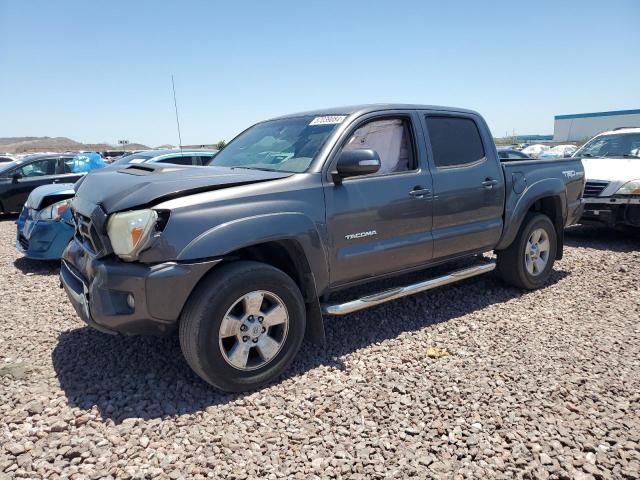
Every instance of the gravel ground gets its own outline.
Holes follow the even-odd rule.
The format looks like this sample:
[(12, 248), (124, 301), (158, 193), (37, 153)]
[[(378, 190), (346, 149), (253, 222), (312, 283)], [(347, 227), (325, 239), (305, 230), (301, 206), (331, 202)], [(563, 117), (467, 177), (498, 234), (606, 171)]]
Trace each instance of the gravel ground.
[[(180, 354), (177, 338), (118, 338), (93, 331), (81, 325), (58, 285), (56, 264), (21, 260), (12, 247), (14, 226), (11, 218), (0, 221), (1, 318), (0, 381), (0, 478), (145, 478), (158, 477), (181, 478), (389, 478), (640, 478), (640, 460), (640, 238), (580, 228), (568, 233), (566, 253), (547, 288), (529, 294), (505, 286), (490, 275), (341, 318), (327, 319), (328, 349), (306, 345), (288, 375), (272, 386), (243, 396), (217, 393), (192, 374)], [(433, 358), (426, 354), (430, 347), (446, 348), (451, 355)]]

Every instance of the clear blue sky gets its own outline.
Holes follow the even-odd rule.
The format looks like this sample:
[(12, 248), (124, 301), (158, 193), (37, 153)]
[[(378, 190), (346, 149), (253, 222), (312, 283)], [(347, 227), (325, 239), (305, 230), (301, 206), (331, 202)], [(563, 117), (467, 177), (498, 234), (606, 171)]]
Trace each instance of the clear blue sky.
[(497, 137), (508, 133), (552, 133), (553, 115), (608, 110), (640, 108), (640, 0), (436, 1), (332, 1), (275, 0), (271, 1), (46, 1), (0, 0), (0, 136), (67, 136), (83, 142), (116, 141), (120, 137), (153, 145), (177, 142), (170, 76), (175, 75), (184, 144), (205, 143), (228, 139), (253, 122), (272, 116), (319, 107), (375, 102), (425, 103), (473, 108), (484, 114)]

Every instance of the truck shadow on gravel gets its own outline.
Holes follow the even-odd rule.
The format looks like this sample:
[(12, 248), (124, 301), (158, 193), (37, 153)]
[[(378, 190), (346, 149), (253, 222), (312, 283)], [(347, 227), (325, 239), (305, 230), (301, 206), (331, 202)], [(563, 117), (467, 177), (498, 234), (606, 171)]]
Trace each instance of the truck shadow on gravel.
[(52, 275), (58, 275), (60, 268), (60, 260), (32, 260), (25, 257), (20, 257), (14, 261), (14, 266), (24, 274), (27, 275), (41, 275), (45, 276)]
[(630, 229), (624, 230), (616, 230), (600, 226), (584, 225), (569, 228), (565, 230), (565, 244), (570, 247), (587, 248), (623, 253), (627, 253), (635, 251), (640, 251), (640, 229), (634, 230)]
[[(212, 388), (193, 373), (183, 359), (177, 335), (166, 338), (112, 336), (85, 327), (61, 333), (52, 355), (53, 364), (61, 387), (71, 405), (88, 411), (96, 406), (103, 419), (110, 419), (116, 422), (133, 417), (148, 419), (196, 412), (236, 400), (246, 394), (226, 394)], [(527, 294), (527, 292), (506, 286), (493, 275), (486, 275), (426, 293), (420, 294), (343, 317), (325, 317), (327, 344), (325, 348), (305, 342), (293, 365), (278, 382), (301, 375), (320, 366), (341, 370), (348, 370), (340, 358), (357, 350), (388, 339), (392, 339), (405, 332), (415, 331), (478, 311), (494, 303), (507, 301)], [(554, 271), (549, 284), (555, 284), (567, 276), (568, 272)]]

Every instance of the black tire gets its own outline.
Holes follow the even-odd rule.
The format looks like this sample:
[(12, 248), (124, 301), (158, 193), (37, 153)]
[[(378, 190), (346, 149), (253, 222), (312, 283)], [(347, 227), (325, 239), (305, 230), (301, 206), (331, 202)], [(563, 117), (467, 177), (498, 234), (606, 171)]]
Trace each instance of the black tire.
[[(181, 348), (186, 361), (197, 374), (208, 383), (221, 390), (231, 392), (245, 391), (257, 388), (273, 380), (286, 370), (296, 355), (303, 341), (306, 323), (304, 302), (300, 290), (291, 278), (280, 270), (262, 263), (250, 261), (238, 261), (217, 268), (204, 278), (192, 293), (181, 315), (179, 333)], [(245, 370), (234, 367), (225, 357), (219, 338), (219, 332), (224, 317), (237, 301), (247, 294), (259, 290), (273, 293), (285, 305), (288, 316), (288, 327), (278, 353), (264, 366), (251, 370)], [(231, 339), (239, 344), (240, 340)]]
[[(546, 215), (538, 213), (529, 213), (525, 218), (519, 232), (510, 246), (497, 252), (497, 270), (503, 280), (507, 283), (520, 288), (532, 290), (542, 287), (547, 281), (553, 268), (557, 253), (557, 235), (554, 225)], [(545, 268), (535, 274), (530, 273), (526, 267), (525, 256), (528, 241), (533, 232), (541, 228), (546, 232), (550, 244), (547, 262)]]

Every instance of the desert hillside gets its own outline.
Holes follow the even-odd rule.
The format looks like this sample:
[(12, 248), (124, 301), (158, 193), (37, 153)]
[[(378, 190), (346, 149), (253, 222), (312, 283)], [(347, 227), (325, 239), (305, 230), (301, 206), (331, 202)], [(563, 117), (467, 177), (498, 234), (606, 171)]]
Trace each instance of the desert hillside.
[[(71, 150), (91, 150), (102, 151), (114, 149), (120, 149), (123, 147), (111, 145), (105, 143), (93, 144), (86, 144), (64, 137), (6, 137), (0, 139), (0, 152), (13, 153), (40, 152), (46, 151), (59, 152)], [(127, 145), (127, 150), (140, 150), (149, 149), (149, 147), (141, 144), (134, 143)]]

